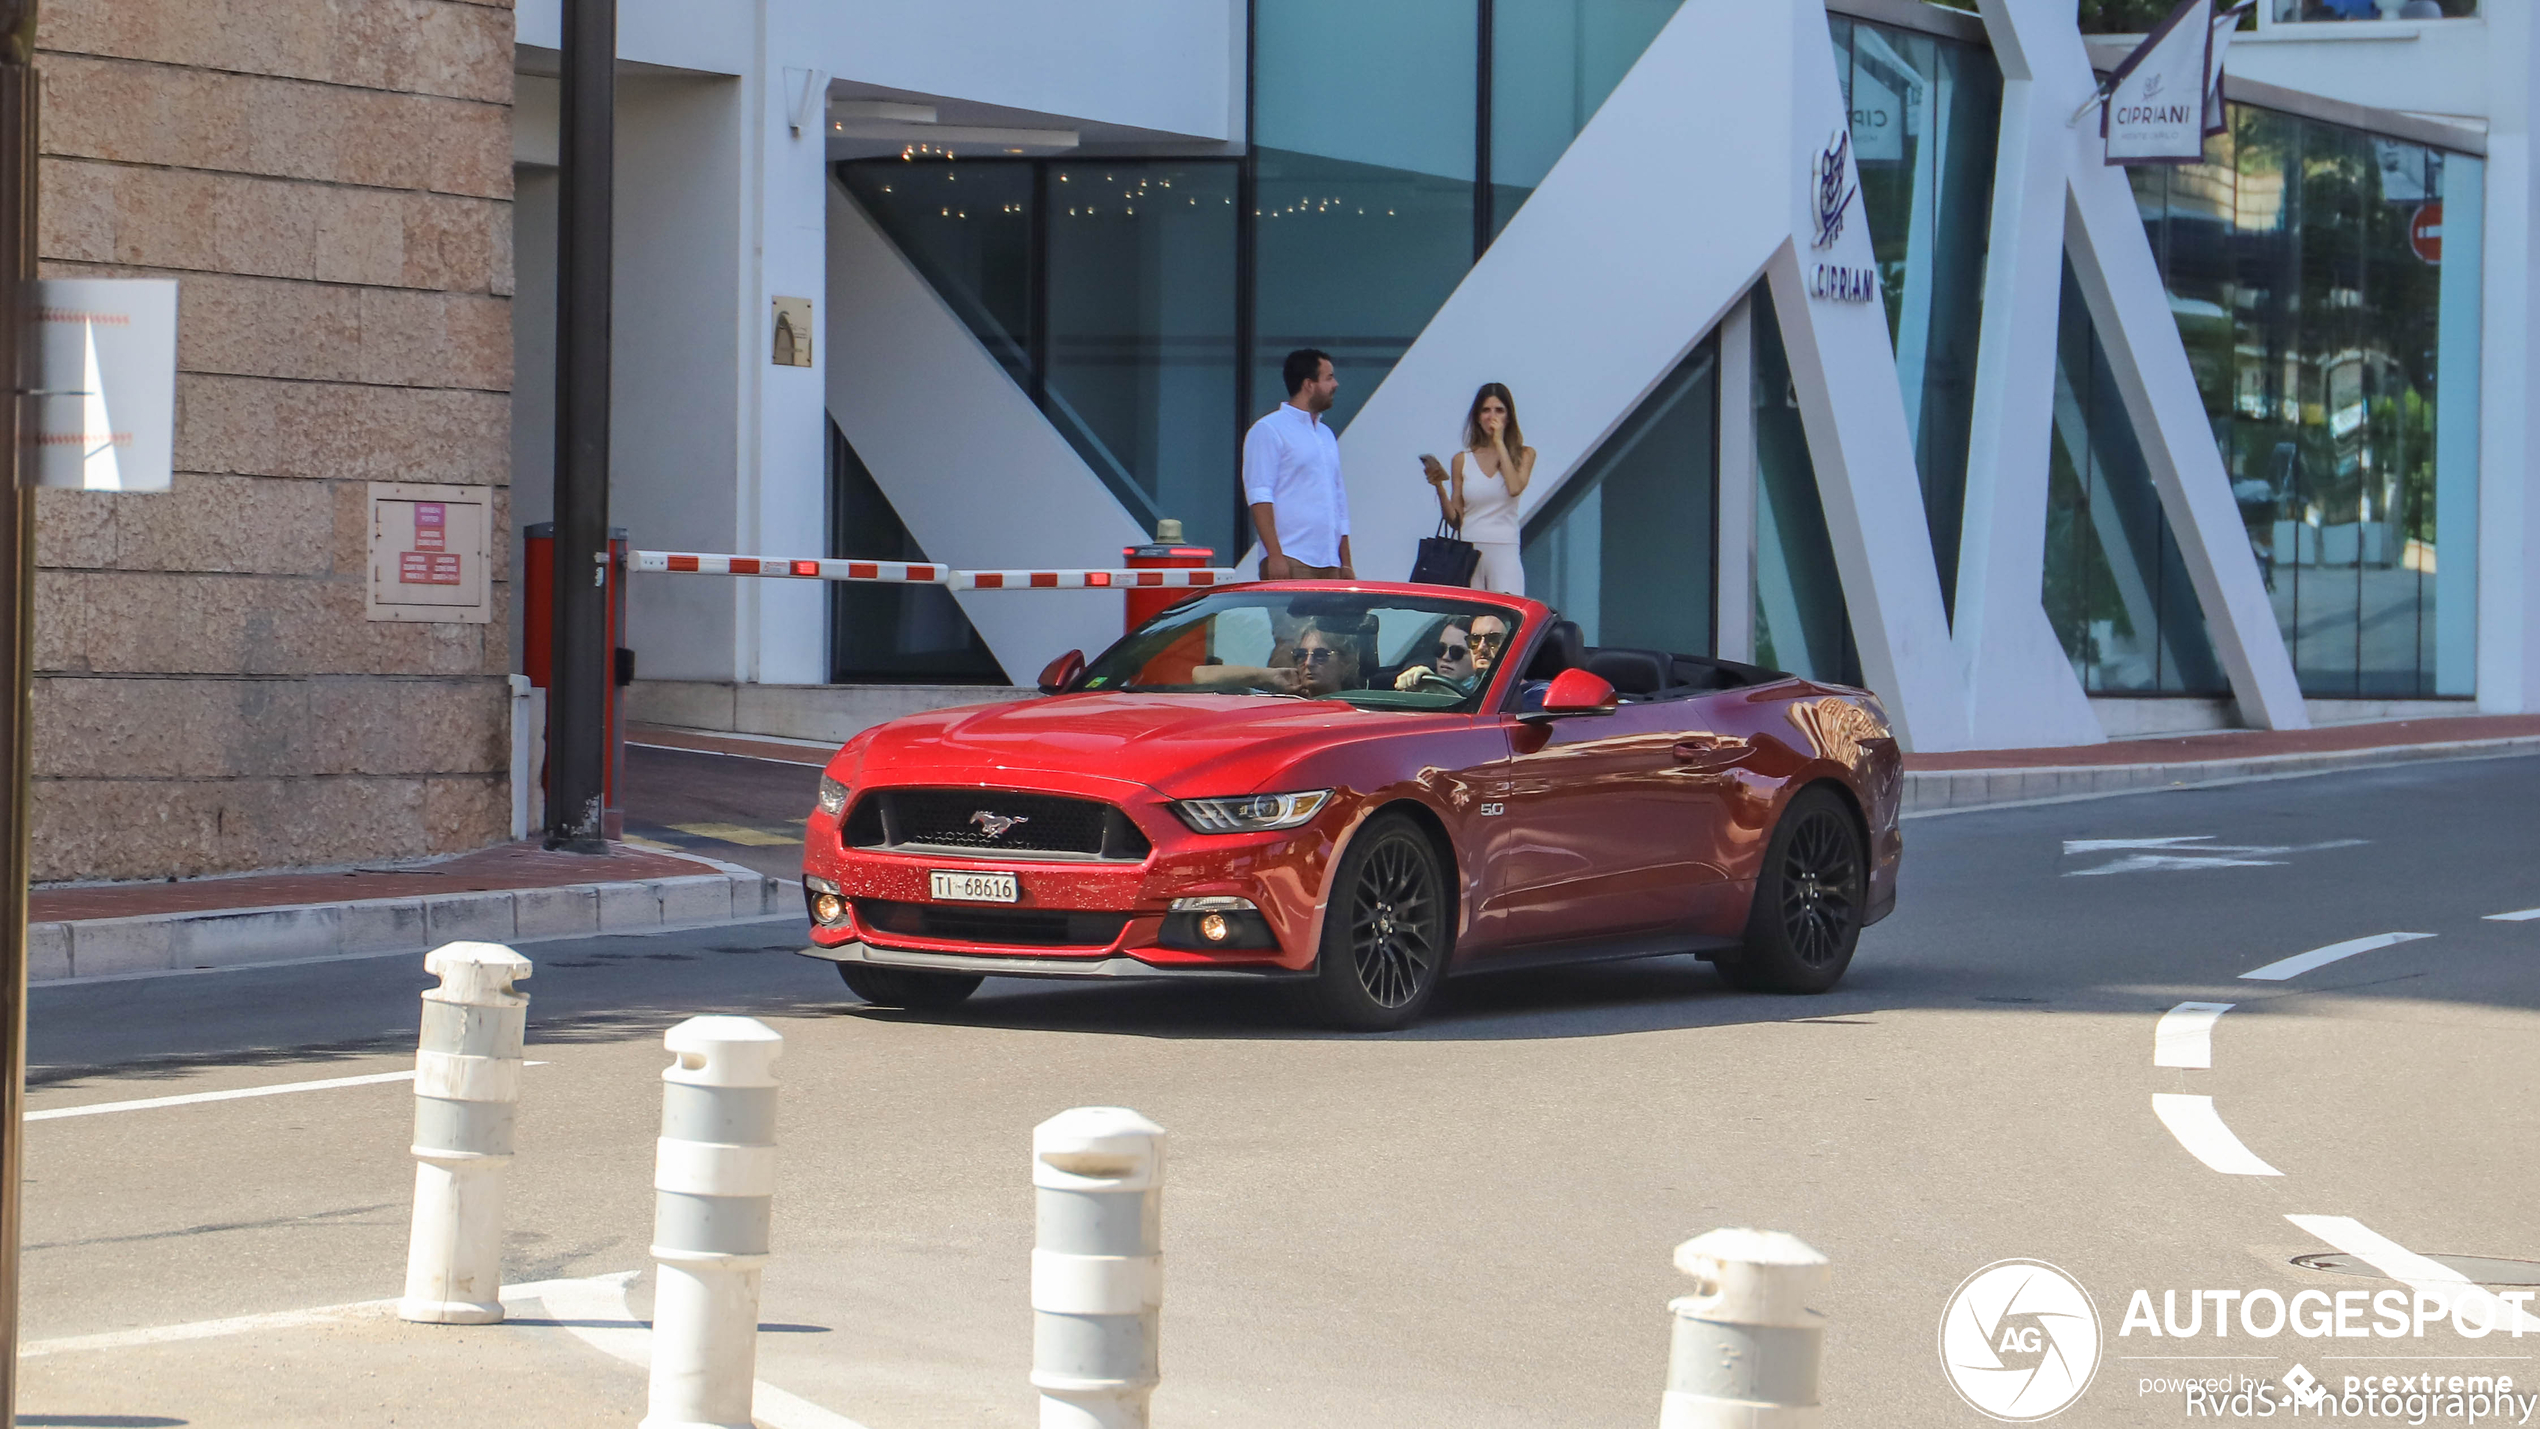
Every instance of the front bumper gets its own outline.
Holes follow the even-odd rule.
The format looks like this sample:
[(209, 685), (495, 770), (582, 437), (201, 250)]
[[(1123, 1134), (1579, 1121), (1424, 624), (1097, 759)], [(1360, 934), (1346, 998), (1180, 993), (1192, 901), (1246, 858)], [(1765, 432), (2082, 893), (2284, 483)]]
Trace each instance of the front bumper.
[(1311, 977), (1312, 969), (1297, 970), (1270, 963), (1160, 965), (1117, 953), (1089, 957), (937, 952), (873, 946), (853, 940), (831, 946), (811, 945), (798, 950), (802, 956), (845, 964), (1004, 977), (1068, 980), (1138, 979), (1266, 981)]
[[(838, 818), (814, 812), (806, 827), (805, 874), (833, 884), (852, 905), (871, 900), (904, 908), (932, 904), (928, 875), (934, 870), (1015, 873), (1022, 893), (1016, 904), (975, 906), (1021, 912), (1098, 914), (1123, 920), (1117, 935), (1098, 945), (940, 937), (865, 922), (862, 913), (834, 925), (814, 921), (807, 955), (843, 962), (1032, 977), (1272, 977), (1304, 973), (1315, 964), (1322, 889), (1341, 836), (1357, 812), (1340, 798), (1303, 828), (1258, 834), (1202, 835), (1189, 830), (1151, 790), (1125, 797), (1116, 782), (1043, 775), (1031, 791), (1111, 802), (1148, 840), (1149, 852), (1138, 861), (1046, 861), (1024, 853), (982, 857), (968, 850), (930, 854), (845, 846)], [(1237, 897), (1253, 904), (1272, 944), (1201, 949), (1168, 934), (1168, 914), (1176, 898)]]

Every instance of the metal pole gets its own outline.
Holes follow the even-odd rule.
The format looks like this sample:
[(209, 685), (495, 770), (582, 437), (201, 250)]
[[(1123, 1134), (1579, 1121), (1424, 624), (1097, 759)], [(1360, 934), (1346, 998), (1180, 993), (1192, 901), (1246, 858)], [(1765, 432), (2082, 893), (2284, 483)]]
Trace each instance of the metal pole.
[(0, 1056), (0, 1426), (14, 1425), (18, 1365), (20, 1194), (24, 1173), (22, 1130), (24, 1106), (31, 747), (31, 686), (35, 506), (27, 460), (27, 393), (34, 375), (32, 297), (36, 277), (38, 84), (35, 70), (36, 0), (0, 0), (0, 192), (7, 209), (0, 217), (0, 363), (11, 400), (0, 404), (0, 449), (6, 452), (6, 480), (0, 480), (0, 657), (8, 661), (6, 699), (0, 701), (0, 758), (6, 761), (5, 827), (0, 832)]
[(603, 806), (607, 755), (606, 705), (612, 664), (607, 616), (614, 77), (616, 0), (566, 0), (563, 6), (554, 493), (554, 629), (549, 712), (550, 787), (548, 847), (595, 853), (605, 851)]

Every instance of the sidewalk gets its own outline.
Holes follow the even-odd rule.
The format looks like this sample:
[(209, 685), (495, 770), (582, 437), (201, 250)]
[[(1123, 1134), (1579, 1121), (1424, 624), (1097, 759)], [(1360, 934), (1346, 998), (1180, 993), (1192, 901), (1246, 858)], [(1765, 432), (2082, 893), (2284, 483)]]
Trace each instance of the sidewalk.
[(525, 841), (436, 861), (160, 882), (60, 886), (33, 891), (30, 912), (30, 977), (40, 981), (353, 955), (421, 952), (452, 940), (519, 941), (708, 925), (799, 912), (794, 886), (716, 859), (616, 844), (603, 856), (551, 852)]
[(2540, 753), (2540, 715), (2466, 716), (2339, 725), (2294, 731), (2229, 730), (2195, 735), (2112, 741), (2092, 746), (1906, 754), (1904, 810), (1908, 815), (2227, 782), (2246, 779), (2386, 766), (2428, 760)]

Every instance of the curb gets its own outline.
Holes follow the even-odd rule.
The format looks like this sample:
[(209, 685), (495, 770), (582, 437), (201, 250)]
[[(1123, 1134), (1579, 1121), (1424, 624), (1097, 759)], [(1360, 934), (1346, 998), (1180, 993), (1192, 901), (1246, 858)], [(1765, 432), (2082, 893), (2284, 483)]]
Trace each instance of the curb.
[(795, 885), (724, 863), (716, 872), (651, 879), (294, 905), (177, 912), (28, 925), (29, 981), (34, 982), (351, 955), (420, 953), (454, 940), (514, 942), (711, 926), (798, 911)]
[(2540, 737), (2512, 737), (2351, 750), (2252, 756), (2224, 760), (2120, 765), (1906, 772), (1902, 815), (1912, 817), (2025, 804), (2068, 801), (2123, 794), (2383, 767), (2438, 760), (2489, 758), (2540, 752)]

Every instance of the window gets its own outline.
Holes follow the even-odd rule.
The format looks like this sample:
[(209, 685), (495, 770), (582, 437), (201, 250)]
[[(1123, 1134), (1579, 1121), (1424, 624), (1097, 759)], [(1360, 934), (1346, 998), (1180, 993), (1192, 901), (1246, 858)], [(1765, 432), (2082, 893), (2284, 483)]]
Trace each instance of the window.
[(2134, 170), (2138, 198), (2277, 618), (2305, 694), (2319, 698), (2465, 696), (2474, 693), (2479, 251), (2484, 168), (2479, 160), (2284, 113), (2232, 104), (2228, 132), (2209, 140), (2203, 165)]
[[(1006, 684), (1009, 679), (970, 623), (950, 591), (935, 585), (838, 582), (830, 584), (831, 683), (887, 683)], [(929, 561), (843, 433), (830, 424), (830, 557), (923, 562)]]
[(1785, 349), (1769, 290), (1759, 283), (1752, 293), (1754, 434), (1757, 449), (1753, 580), (1754, 644), (1757, 663), (1815, 679), (1859, 685), (1863, 675)]
[(1831, 17), (1838, 74), (1846, 95), (1862, 201), (1877, 260), (1943, 602), (1952, 610), (1963, 512), (2001, 87), (1998, 69), (1988, 53), (1972, 45)]
[(1236, 414), (1236, 167), (1231, 161), (1087, 160), (854, 160), (838, 166), (842, 181), (1144, 529), (1167, 517), (1182, 520), (1187, 539), (1232, 560), (1240, 553), (1240, 494), (1231, 468)]
[(1286, 397), (1279, 366), (1287, 351), (1310, 346), (1331, 352), (1342, 384), (1327, 420), (1341, 431), (1460, 281), (1474, 256), (1478, 13), (1475, 0), (1286, 0), (1256, 7), (1253, 82), (1254, 269), (1252, 378), (1248, 417), (1256, 417)]
[(2176, 543), (2070, 264), (2064, 270), (2049, 466), (2049, 497), (2042, 600), (2049, 618), (2086, 692), (2117, 695), (2177, 694), (2217, 696), (2229, 693)]
[(1715, 651), (1714, 586), (1719, 366), (1716, 340), (1705, 339), (1642, 403), (1527, 526), (1522, 550), (1528, 591), (1579, 624), (1587, 642), (1705, 655)]

